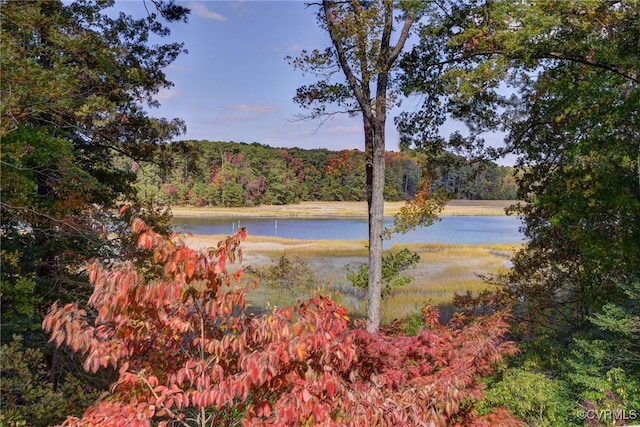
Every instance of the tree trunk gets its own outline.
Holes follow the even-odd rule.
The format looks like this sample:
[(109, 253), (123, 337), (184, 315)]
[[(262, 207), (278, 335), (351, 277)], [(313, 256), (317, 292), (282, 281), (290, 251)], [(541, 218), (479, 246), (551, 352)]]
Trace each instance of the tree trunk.
[(377, 120), (372, 130), (372, 151), (371, 166), (372, 172), (370, 198), (368, 205), (369, 225), (369, 265), (368, 288), (368, 305), (367, 330), (374, 333), (378, 331), (381, 321), (381, 291), (383, 243), (382, 236), (383, 232), (384, 208), (385, 154), (384, 124)]

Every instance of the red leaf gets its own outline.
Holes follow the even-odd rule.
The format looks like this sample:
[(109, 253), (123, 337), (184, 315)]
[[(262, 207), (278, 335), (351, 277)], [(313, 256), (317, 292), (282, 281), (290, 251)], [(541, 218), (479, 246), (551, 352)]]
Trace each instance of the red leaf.
[(185, 271), (187, 278), (191, 279), (193, 276), (195, 271), (196, 265), (195, 259), (191, 259), (186, 263), (185, 267)]
[(326, 383), (326, 388), (328, 396), (331, 398), (334, 396), (336, 388), (336, 385), (334, 381), (332, 380), (331, 380)]
[(146, 223), (145, 225), (144, 221), (139, 218), (135, 218), (132, 222), (132, 229), (133, 233), (139, 233), (145, 229), (146, 227)]
[(241, 277), (243, 273), (243, 270), (239, 269), (235, 272), (234, 276), (236, 281), (239, 282), (241, 281)]

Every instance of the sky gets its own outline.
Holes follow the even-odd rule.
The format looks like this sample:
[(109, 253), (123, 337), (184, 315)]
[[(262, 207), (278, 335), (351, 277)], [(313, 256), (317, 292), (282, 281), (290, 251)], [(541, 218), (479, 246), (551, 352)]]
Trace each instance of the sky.
[[(162, 107), (149, 111), (153, 117), (180, 118), (186, 122), (187, 132), (178, 139), (247, 142), (256, 142), (274, 147), (326, 148), (331, 150), (364, 149), (362, 118), (338, 114), (327, 120), (301, 121), (297, 117), (307, 111), (293, 102), (297, 87), (317, 81), (312, 75), (305, 76), (284, 59), (288, 56), (297, 57), (303, 50), (324, 49), (330, 46), (329, 36), (317, 26), (314, 6), (306, 7), (307, 1), (294, 0), (284, 1), (235, 0), (231, 1), (176, 1), (192, 10), (187, 23), (170, 23), (171, 35), (162, 42), (184, 42), (188, 53), (182, 55), (164, 71), (175, 85), (170, 89), (164, 89), (156, 96)], [(392, 119), (401, 111), (395, 108), (388, 115), (386, 135), (386, 148), (390, 151), (399, 151), (399, 137)], [(117, 1), (116, 8), (136, 16), (145, 13), (143, 1)], [(401, 108), (406, 109), (416, 108), (418, 104), (405, 101)]]

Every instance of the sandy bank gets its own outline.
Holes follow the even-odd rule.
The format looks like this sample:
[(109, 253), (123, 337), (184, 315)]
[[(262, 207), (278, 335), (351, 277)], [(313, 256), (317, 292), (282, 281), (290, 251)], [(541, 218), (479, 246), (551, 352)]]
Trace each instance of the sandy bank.
[[(204, 207), (200, 208), (190, 207), (171, 207), (174, 217), (225, 217), (229, 216), (238, 217), (278, 217), (285, 218), (289, 217), (318, 218), (353, 217), (367, 218), (367, 207), (366, 202), (303, 202), (295, 205), (266, 205), (255, 207), (229, 208), (219, 207)], [(511, 200), (453, 200), (446, 205), (442, 216), (479, 215), (493, 216), (505, 214), (504, 208), (516, 202)], [(385, 202), (384, 216), (394, 216), (405, 203), (401, 202)]]

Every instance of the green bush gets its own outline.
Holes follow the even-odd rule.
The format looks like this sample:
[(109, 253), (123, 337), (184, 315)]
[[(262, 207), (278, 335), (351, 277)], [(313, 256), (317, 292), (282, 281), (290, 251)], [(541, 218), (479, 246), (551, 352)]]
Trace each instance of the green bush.
[(519, 368), (509, 368), (503, 374), (501, 380), (490, 386), (480, 408), (481, 411), (487, 411), (491, 408), (500, 407), (506, 407), (516, 416), (526, 421), (529, 425), (538, 427), (551, 426), (566, 426), (573, 425), (572, 420), (576, 414), (574, 404), (569, 395), (566, 384), (562, 380), (551, 379), (540, 373), (532, 372)]
[[(386, 298), (390, 295), (393, 288), (408, 284), (412, 281), (412, 277), (401, 276), (398, 274), (402, 271), (417, 265), (420, 259), (419, 254), (410, 250), (405, 248), (397, 252), (388, 252), (383, 255), (382, 264), (382, 298)], [(368, 280), (369, 268), (368, 264), (362, 264), (358, 270), (352, 270), (348, 264), (345, 268), (347, 273), (347, 279), (351, 282), (354, 287), (365, 290), (368, 289)]]
[(97, 398), (98, 392), (87, 392), (78, 378), (68, 374), (59, 379), (57, 386), (50, 380), (43, 352), (39, 349), (23, 347), (21, 336), (15, 336), (11, 343), (3, 345), (0, 360), (0, 370), (2, 374), (0, 381), (0, 392), (1, 396), (0, 425), (5, 426), (47, 426), (60, 424), (69, 415), (79, 415)]

